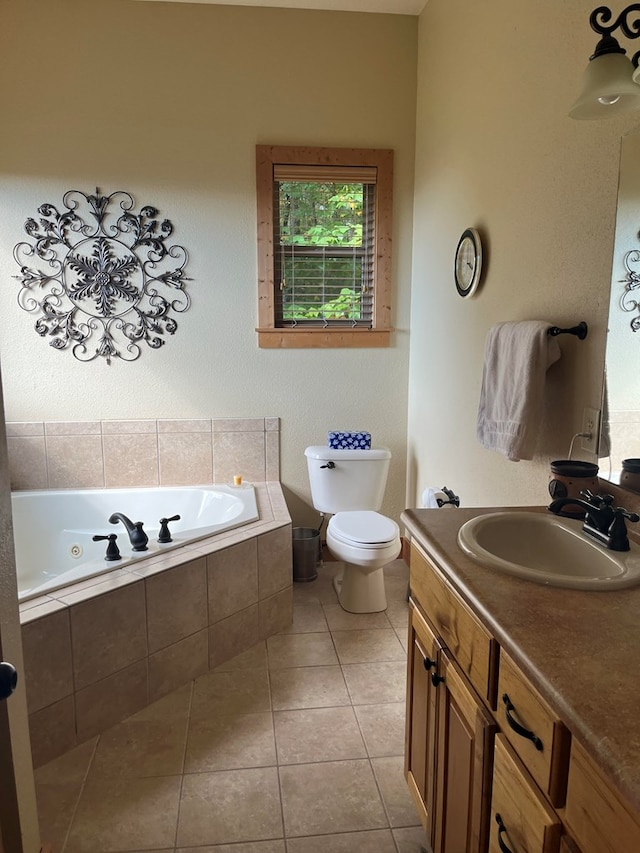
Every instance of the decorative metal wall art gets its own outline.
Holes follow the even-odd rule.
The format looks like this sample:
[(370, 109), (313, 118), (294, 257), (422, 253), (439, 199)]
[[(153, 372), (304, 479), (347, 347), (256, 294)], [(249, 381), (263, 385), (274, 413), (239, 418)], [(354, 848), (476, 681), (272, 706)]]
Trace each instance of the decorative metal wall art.
[(140, 356), (142, 341), (155, 350), (165, 343), (164, 334), (175, 334), (178, 325), (172, 314), (185, 312), (190, 307), (190, 298), (185, 290), (187, 253), (183, 246), (167, 244), (174, 230), (170, 220), (159, 221), (156, 207), (143, 206), (138, 214), (133, 212), (134, 200), (130, 194), (122, 191), (103, 196), (96, 187), (95, 196), (71, 189), (63, 195), (64, 210), (60, 211), (52, 204), (46, 203), (38, 208), (39, 220), (29, 217), (24, 227), (32, 241), (18, 243), (14, 248), (14, 257), (21, 270), (18, 303), (26, 311), (41, 314), (34, 326), (39, 335), (51, 337), (50, 345), (59, 351), (70, 347), (77, 360), (90, 361), (102, 356), (109, 365), (114, 358), (132, 362)]
[(632, 331), (636, 332), (640, 330), (640, 305), (638, 301), (638, 291), (640, 288), (640, 250), (634, 249), (627, 252), (624, 257), (624, 265), (627, 272), (625, 278), (621, 281), (624, 285), (625, 289), (620, 299), (620, 305), (622, 309), (627, 312), (637, 311), (639, 314), (631, 319), (630, 324)]

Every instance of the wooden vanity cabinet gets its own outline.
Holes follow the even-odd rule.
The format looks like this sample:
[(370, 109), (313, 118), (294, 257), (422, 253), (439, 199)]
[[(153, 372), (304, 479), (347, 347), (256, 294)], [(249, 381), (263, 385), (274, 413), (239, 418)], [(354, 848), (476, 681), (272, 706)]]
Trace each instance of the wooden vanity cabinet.
[(580, 744), (574, 742), (572, 746), (566, 806), (564, 820), (572, 837), (577, 840), (583, 853), (637, 853), (640, 849), (640, 827), (637, 816), (628, 809)]
[(506, 651), (500, 647), (443, 573), (413, 541), (410, 560), (410, 605), (405, 774), (434, 853), (640, 853), (640, 819), (638, 813), (621, 800), (620, 795)]
[[(494, 650), (491, 638), (482, 630), (477, 634), (475, 620), (455, 594), (432, 573), (430, 578), (420, 569), (421, 577), (436, 594), (429, 597), (424, 613), (411, 601), (409, 630), (405, 775), (434, 853), (485, 853), (488, 844), (493, 738), (497, 726), (491, 714), (475, 691), (468, 674), (472, 673), (487, 695), (489, 688), (489, 649)], [(466, 673), (460, 668), (443, 635), (461, 651), (467, 666)], [(412, 562), (414, 568), (426, 566), (424, 555), (414, 546)], [(476, 651), (469, 653), (465, 644), (458, 641), (460, 631)]]
[(437, 688), (437, 716), (435, 762), (435, 798), (432, 847), (435, 853), (481, 853), (486, 850), (488, 834), (488, 812), (491, 789), (493, 740), (497, 727), (492, 717), (479, 700), (463, 675), (445, 649), (441, 651), (436, 680), (440, 679)]
[(439, 654), (441, 646), (435, 634), (412, 602), (410, 609), (407, 678), (407, 712), (405, 732), (405, 776), (428, 838), (432, 839), (435, 780), (436, 706), (436, 687), (432, 680), (432, 674), (437, 672)]

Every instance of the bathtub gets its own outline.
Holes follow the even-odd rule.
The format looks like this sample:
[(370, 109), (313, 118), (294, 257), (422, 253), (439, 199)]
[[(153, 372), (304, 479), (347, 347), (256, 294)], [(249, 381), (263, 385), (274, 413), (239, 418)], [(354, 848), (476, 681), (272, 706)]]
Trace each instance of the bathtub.
[[(190, 542), (256, 521), (259, 517), (254, 488), (249, 483), (241, 486), (162, 487), (156, 488), (22, 491), (11, 493), (19, 600), (24, 601), (82, 580), (127, 566), (164, 551), (181, 547)], [(149, 540), (147, 551), (133, 552), (123, 523), (112, 525), (107, 521), (113, 512), (123, 513), (134, 522), (142, 521)], [(121, 560), (105, 561), (107, 541), (93, 542), (93, 535), (106, 535), (116, 533)], [(161, 518), (169, 518), (178, 514), (181, 520), (169, 523), (173, 542), (162, 544), (157, 542)]]

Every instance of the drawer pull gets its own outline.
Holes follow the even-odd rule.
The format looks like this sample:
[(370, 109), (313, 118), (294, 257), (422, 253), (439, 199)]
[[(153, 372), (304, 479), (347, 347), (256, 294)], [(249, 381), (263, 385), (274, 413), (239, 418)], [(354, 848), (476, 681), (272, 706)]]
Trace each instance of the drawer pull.
[(436, 673), (432, 673), (431, 677), (432, 683), (434, 687), (437, 687), (440, 683), (445, 681), (444, 677)]
[(495, 817), (496, 822), (498, 825), (498, 843), (500, 850), (504, 853), (514, 853), (506, 844), (502, 838), (502, 833), (506, 833), (506, 828), (500, 814), (496, 812)]
[(502, 698), (505, 708), (507, 721), (512, 730), (524, 738), (531, 740), (537, 750), (542, 752), (543, 748), (543, 743), (540, 738), (531, 731), (520, 725), (512, 715), (515, 710), (515, 708), (506, 692)]
[(430, 657), (425, 657), (423, 661), (425, 669), (428, 671), (434, 667), (436, 666), (436, 661), (429, 658)]

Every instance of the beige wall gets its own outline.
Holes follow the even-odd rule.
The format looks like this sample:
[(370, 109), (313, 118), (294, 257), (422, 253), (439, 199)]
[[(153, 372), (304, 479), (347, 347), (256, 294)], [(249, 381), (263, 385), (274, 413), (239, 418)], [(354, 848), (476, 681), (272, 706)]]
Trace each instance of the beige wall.
[[(417, 501), (424, 485), (453, 486), (465, 505), (545, 503), (549, 459), (566, 458), (572, 436), (581, 429), (583, 406), (600, 406), (616, 201), (620, 135), (635, 123), (633, 119), (617, 119), (612, 122), (575, 122), (566, 115), (580, 88), (581, 76), (597, 40), (587, 21), (594, 4), (585, 0), (556, 0), (472, 2), (468, 0), (430, 0), (420, 18), (411, 342), (408, 443), (408, 502)], [(475, 431), (486, 332), (497, 321), (544, 318), (563, 327), (586, 319), (590, 334), (584, 342), (566, 336), (559, 339), (564, 356), (549, 374), (548, 411), (540, 434), (540, 450), (534, 461), (514, 463), (478, 444)], [(482, 285), (475, 298), (461, 300), (453, 287), (452, 260), (460, 232), (471, 225), (484, 231), (488, 258)]]
[[(394, 452), (384, 510), (396, 517), (404, 506), (417, 34), (416, 17), (109, 0), (0, 0), (0, 109), (3, 130), (0, 145), (0, 334), (7, 421), (281, 417), (281, 477), (295, 522), (310, 520), (304, 446), (325, 442), (327, 429), (365, 429)], [(256, 341), (256, 252), (254, 151), (256, 143), (382, 147), (395, 149), (394, 252), (394, 346), (387, 350), (279, 351), (259, 350)], [(58, 204), (68, 188), (92, 192), (97, 185), (103, 191), (128, 190), (139, 205), (152, 203), (175, 225), (175, 241), (188, 248), (192, 308), (178, 317), (178, 331), (159, 352), (145, 349), (137, 363), (78, 363), (69, 352), (57, 353), (33, 332), (34, 317), (19, 309), (12, 249), (24, 236), (24, 223), (45, 200)]]

